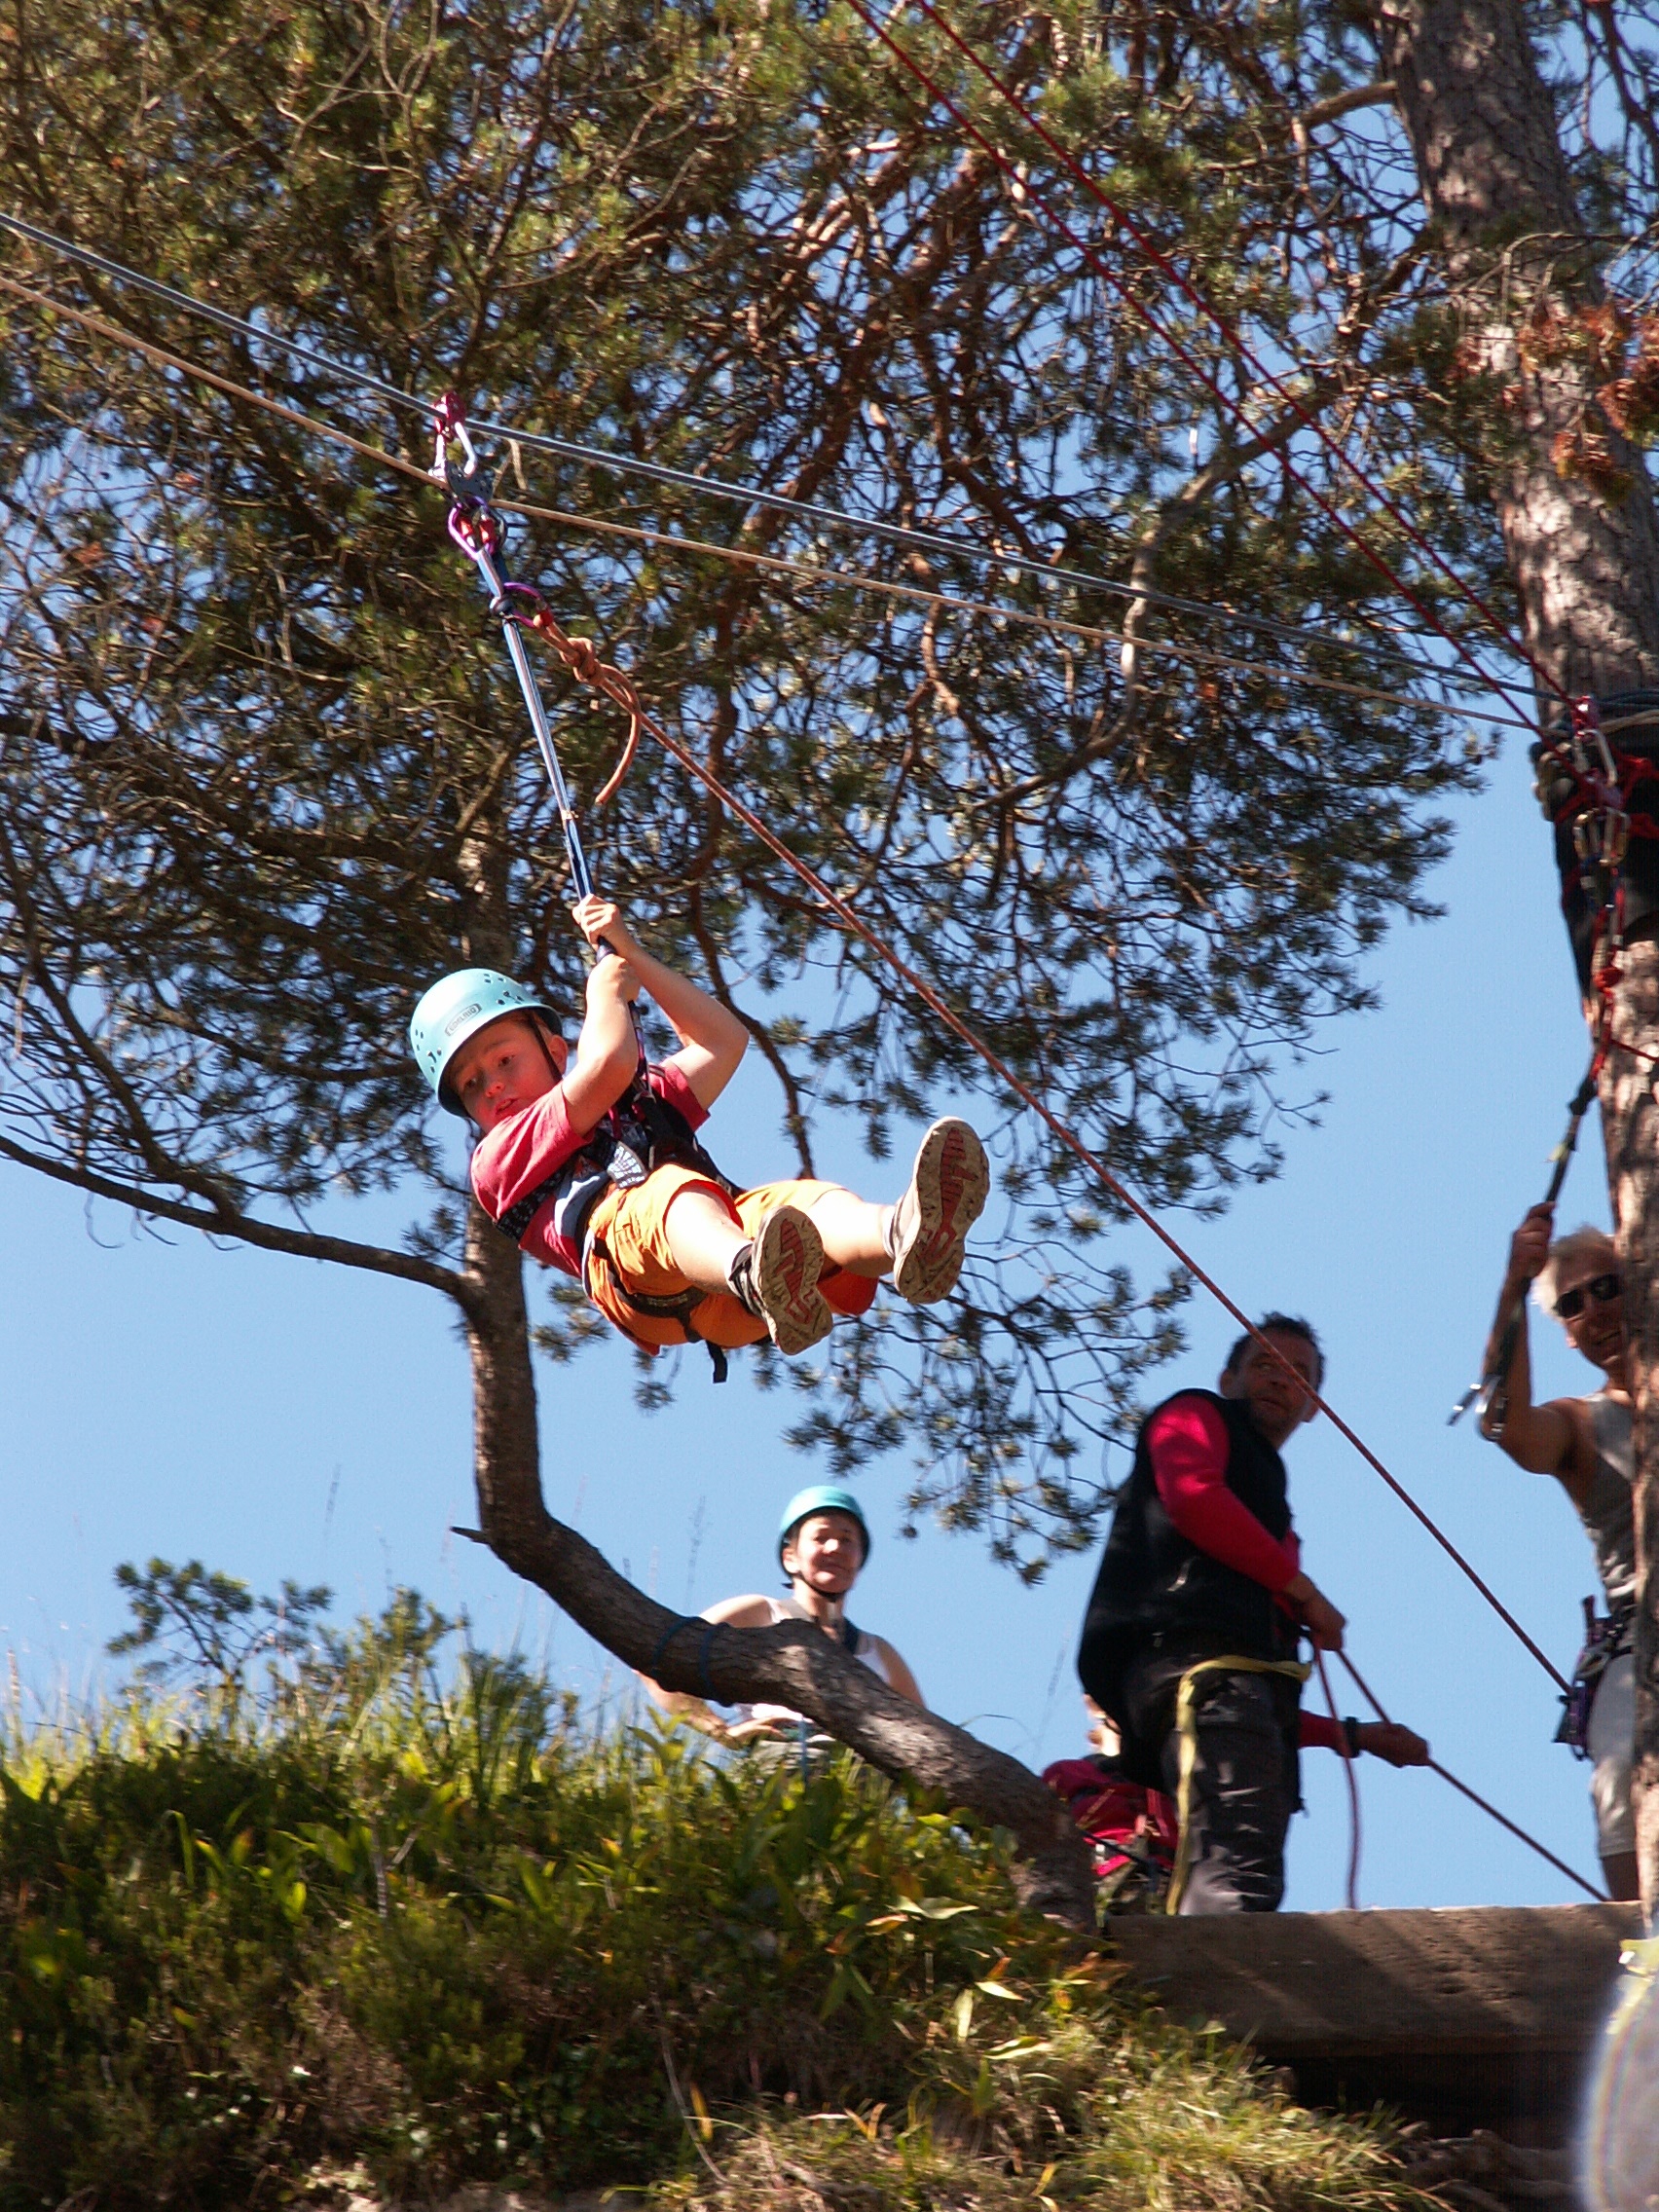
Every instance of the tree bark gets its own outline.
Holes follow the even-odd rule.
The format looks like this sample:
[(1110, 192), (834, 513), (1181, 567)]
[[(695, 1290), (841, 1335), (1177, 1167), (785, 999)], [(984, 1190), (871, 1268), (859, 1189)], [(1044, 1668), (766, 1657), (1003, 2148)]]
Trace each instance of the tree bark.
[[(1627, 1287), (1625, 1302), (1630, 1374), (1636, 1418), (1637, 1468), (1636, 1525), (1639, 1572), (1636, 1650), (1637, 1713), (1635, 1797), (1642, 1900), (1651, 1928), (1659, 1914), (1659, 1103), (1655, 1100), (1654, 1062), (1618, 1050), (1602, 1082), (1602, 1107), (1609, 1187)], [(1648, 937), (1626, 947), (1618, 997), (1617, 1033), (1650, 1052), (1659, 1051), (1659, 942)]]
[[(1557, 439), (1580, 426), (1597, 379), (1582, 356), (1539, 360), (1522, 342), (1528, 316), (1555, 301), (1567, 310), (1599, 302), (1603, 295), (1557, 131), (1553, 108), (1516, 0), (1410, 0), (1377, 10), (1378, 34), (1458, 304), (1468, 321), (1472, 359), (1505, 387), (1504, 431), (1490, 459), (1498, 517), (1521, 608), (1525, 646), (1544, 675), (1570, 694), (1605, 692), (1659, 682), (1659, 526), (1641, 452), (1609, 430), (1610, 463), (1631, 479), (1623, 500), (1607, 500), (1581, 477), (1561, 475), (1553, 460)], [(1559, 708), (1559, 697), (1544, 684), (1538, 698), (1545, 713)]]
[[(1556, 442), (1581, 425), (1595, 378), (1588, 362), (1523, 344), (1529, 319), (1596, 303), (1602, 296), (1593, 251), (1579, 216), (1548, 92), (1515, 0), (1391, 0), (1375, 14), (1379, 43), (1416, 156), (1420, 183), (1480, 363), (1504, 380), (1508, 402), (1504, 430), (1489, 459), (1495, 502), (1543, 713), (1559, 713), (1559, 694), (1602, 693), (1659, 684), (1659, 523), (1641, 453), (1611, 433), (1610, 461), (1630, 481), (1623, 497), (1607, 497), (1555, 466)], [(1659, 948), (1648, 939), (1627, 947), (1617, 994), (1614, 1051), (1600, 1085), (1609, 1186), (1626, 1278), (1636, 1432), (1639, 1594), (1637, 1636), (1637, 1807), (1643, 1901), (1651, 1922), (1659, 1903), (1659, 1181), (1652, 1074), (1659, 1049)]]

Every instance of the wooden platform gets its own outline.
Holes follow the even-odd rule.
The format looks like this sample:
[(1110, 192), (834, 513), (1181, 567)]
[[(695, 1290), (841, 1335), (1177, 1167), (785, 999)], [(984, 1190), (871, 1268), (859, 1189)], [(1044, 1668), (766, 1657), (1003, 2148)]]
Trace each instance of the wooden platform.
[(1125, 1917), (1113, 1925), (1114, 1943), (1135, 1976), (1182, 2023), (1217, 2022), (1273, 2062), (1293, 2067), (1303, 2102), (1361, 2108), (1382, 2100), (1446, 2134), (1491, 2126), (1519, 2143), (1559, 2147), (1571, 2135), (1580, 2100), (1584, 2063), (1606, 2012), (1622, 1943), (1641, 1934), (1641, 1909), (1632, 1903), (1572, 1906), (1250, 1915), (1204, 1918)]

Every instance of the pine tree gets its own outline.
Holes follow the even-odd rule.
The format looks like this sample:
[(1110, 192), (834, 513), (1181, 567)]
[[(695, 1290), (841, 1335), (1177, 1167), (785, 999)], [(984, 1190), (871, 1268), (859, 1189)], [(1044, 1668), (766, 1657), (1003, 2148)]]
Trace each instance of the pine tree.
[[(1457, 350), (1490, 246), (1441, 208), (1422, 18), (1322, 6), (982, 9), (963, 25), (1170, 261), (1150, 262), (934, 26), (902, 35), (983, 136), (962, 130), (843, 8), (488, 0), (463, 16), (302, 0), (260, 21), (223, 5), (94, 11), (73, 0), (7, 18), (4, 203), (339, 364), (309, 364), (27, 246), (12, 257), (0, 387), (12, 441), (0, 801), (1, 954), (17, 1043), (0, 1153), (149, 1215), (416, 1280), (456, 1303), (472, 1349), (480, 1522), (491, 1543), (641, 1665), (669, 1621), (547, 1518), (537, 1481), (532, 1340), (569, 1359), (591, 1324), (569, 1300), (531, 1319), (518, 1257), (476, 1214), (399, 1040), (419, 985), (462, 960), (507, 967), (572, 1002), (580, 987), (555, 820), (498, 649), (432, 490), (18, 296), (20, 282), (424, 467), (424, 421), (353, 384), (355, 370), (424, 401), (448, 384), (527, 429), (969, 540), (1003, 567), (869, 533), (837, 541), (786, 513), (526, 449), (504, 456), (503, 490), (523, 505), (511, 564), (630, 673), (674, 728), (863, 910), (1145, 1198), (1207, 1208), (1275, 1165), (1282, 1128), (1311, 1107), (1296, 1063), (1323, 1016), (1368, 1004), (1363, 960), (1447, 847), (1435, 797), (1475, 779), (1486, 740), (1430, 665), (1434, 622), (1459, 595), (1375, 503), (1374, 482), (1484, 595), (1536, 597), (1519, 524), (1544, 478), (1499, 479)], [(778, 1085), (782, 1132), (804, 1167), (825, 1115), (856, 1115), (873, 1154), (945, 1091), (996, 1116), (1007, 1226), (947, 1313), (838, 1332), (796, 1431), (841, 1469), (912, 1449), (911, 1495), (1034, 1572), (1048, 1544), (1087, 1541), (1102, 1501), (1085, 1447), (1122, 1432), (1141, 1377), (1175, 1346), (1180, 1282), (1136, 1285), (1112, 1254), (1117, 1208), (758, 845), (672, 765), (646, 756), (590, 832), (600, 876), (656, 946), (742, 1007)], [(878, 1756), (956, 1784), (960, 1746), (893, 1717), (826, 1645), (781, 1631), (783, 1658), (716, 1657), (721, 1689), (778, 1688)], [(551, 673), (562, 751), (585, 797), (615, 756), (615, 717)], [(363, 1242), (325, 1198), (389, 1189), (424, 1195), (402, 1246)], [(1495, 117), (1528, 176), (1559, 164), (1548, 99)], [(1189, 279), (1280, 374), (1265, 378), (1192, 303)], [(1426, 228), (1394, 96), (1424, 162), (1435, 218)], [(1502, 18), (1502, 0), (1468, 0), (1446, 36)], [(1564, 169), (1549, 219), (1583, 223)], [(1403, 604), (1353, 532), (1412, 585)], [(993, 602), (992, 617), (907, 592)]]

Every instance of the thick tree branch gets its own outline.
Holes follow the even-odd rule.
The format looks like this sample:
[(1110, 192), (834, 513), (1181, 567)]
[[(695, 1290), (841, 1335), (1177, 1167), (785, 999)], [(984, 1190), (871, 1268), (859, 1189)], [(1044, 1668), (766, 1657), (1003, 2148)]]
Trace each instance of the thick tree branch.
[(892, 1778), (940, 1793), (948, 1803), (1013, 1831), (1020, 1854), (1014, 1876), (1024, 1903), (1087, 1929), (1094, 1923), (1088, 1847), (1064, 1809), (1025, 1766), (898, 1695), (812, 1625), (787, 1622), (766, 1630), (717, 1629), (674, 1614), (622, 1578), (595, 1548), (538, 1507), (532, 1513), (516, 1503), (494, 1531), (487, 1516), (484, 1534), (506, 1566), (546, 1592), (592, 1636), (630, 1666), (671, 1689), (730, 1703), (771, 1701), (798, 1710)]

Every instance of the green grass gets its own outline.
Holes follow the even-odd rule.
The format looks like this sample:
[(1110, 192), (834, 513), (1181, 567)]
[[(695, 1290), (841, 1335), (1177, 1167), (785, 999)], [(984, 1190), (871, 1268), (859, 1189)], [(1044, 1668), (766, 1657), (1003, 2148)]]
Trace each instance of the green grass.
[(1172, 2031), (1125, 1992), (1112, 1964), (1014, 1906), (1003, 1840), (904, 1800), (849, 1758), (814, 1776), (710, 1760), (682, 1734), (582, 1731), (568, 1701), (518, 1662), (466, 1653), (447, 1687), (433, 1670), (444, 1624), (405, 1598), (382, 1620), (267, 1673), (256, 1695), (244, 1662), (171, 1688), (154, 1682), (75, 1726), (10, 1730), (0, 1755), (0, 2206), (156, 2207), (249, 2207), (292, 2201), (319, 2172), (357, 2169), (389, 2194), (498, 2180), (560, 2192), (605, 2184), (653, 2188), (664, 2212), (696, 2198), (739, 2212), (756, 2197), (823, 2196), (834, 2212), (930, 2206), (1395, 2206), (1418, 2201), (1395, 2173), (1382, 2130), (1302, 2114), (1220, 2040)]

